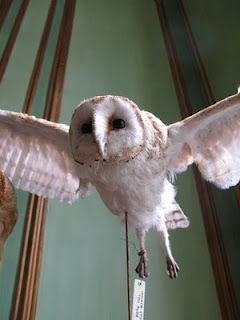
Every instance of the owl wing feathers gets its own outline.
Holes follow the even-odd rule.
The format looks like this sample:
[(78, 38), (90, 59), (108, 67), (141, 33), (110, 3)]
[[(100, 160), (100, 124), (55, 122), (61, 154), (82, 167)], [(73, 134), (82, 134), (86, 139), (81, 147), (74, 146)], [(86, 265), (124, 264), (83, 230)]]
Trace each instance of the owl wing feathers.
[(16, 187), (44, 197), (60, 199), (61, 201), (72, 202), (80, 197), (81, 192), (79, 172), (79, 168), (72, 158), (68, 140), (68, 126), (55, 123), (24, 114), (0, 110), (0, 147), (1, 151), (0, 158), (0, 168), (9, 178)]
[(235, 185), (239, 182), (240, 178), (240, 92), (219, 102), (179, 122), (173, 124), (168, 127), (168, 141), (166, 153), (166, 167), (171, 172), (180, 172), (185, 171), (190, 164), (195, 163), (205, 179), (213, 183), (220, 188), (225, 189)]

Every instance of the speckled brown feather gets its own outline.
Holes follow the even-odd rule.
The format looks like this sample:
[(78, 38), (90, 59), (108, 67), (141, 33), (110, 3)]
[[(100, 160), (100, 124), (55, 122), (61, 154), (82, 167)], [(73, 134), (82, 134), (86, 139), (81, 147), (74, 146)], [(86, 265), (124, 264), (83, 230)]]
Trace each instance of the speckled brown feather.
[(11, 183), (8, 178), (4, 175), (2, 171), (0, 171), (0, 261), (2, 260), (4, 248), (5, 241), (12, 231), (14, 226), (15, 226), (17, 219), (17, 214), (16, 197), (14, 189)]

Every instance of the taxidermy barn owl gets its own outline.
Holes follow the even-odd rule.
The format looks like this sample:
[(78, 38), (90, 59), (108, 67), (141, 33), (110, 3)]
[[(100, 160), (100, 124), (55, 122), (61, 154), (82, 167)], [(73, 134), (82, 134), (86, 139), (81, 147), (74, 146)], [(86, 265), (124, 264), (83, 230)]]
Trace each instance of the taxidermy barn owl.
[(16, 198), (15, 191), (11, 183), (8, 178), (4, 175), (2, 171), (0, 171), (0, 262), (2, 261), (5, 241), (12, 231), (16, 223), (17, 219), (17, 213)]
[(167, 126), (149, 112), (141, 111), (134, 102), (125, 97), (113, 96), (99, 96), (85, 100), (74, 111), (70, 127), (40, 119), (24, 114), (5, 111), (0, 111), (0, 143), (2, 152), (0, 156), (0, 167), (10, 179), (15, 187), (23, 189), (44, 197), (56, 198), (62, 201), (72, 202), (87, 194), (91, 186), (95, 186), (103, 201), (112, 213), (119, 216), (122, 221), (127, 216), (128, 223), (136, 229), (140, 245), (140, 261), (136, 270), (140, 277), (148, 277), (147, 254), (145, 246), (145, 234), (151, 228), (155, 228), (159, 234), (166, 258), (168, 273), (171, 279), (177, 276), (179, 268), (173, 257), (170, 247), (168, 229), (186, 228), (190, 223), (175, 199), (175, 187), (168, 181), (168, 176), (185, 170), (194, 162), (205, 179), (224, 189), (237, 184), (240, 178), (240, 94), (236, 94), (181, 121)]

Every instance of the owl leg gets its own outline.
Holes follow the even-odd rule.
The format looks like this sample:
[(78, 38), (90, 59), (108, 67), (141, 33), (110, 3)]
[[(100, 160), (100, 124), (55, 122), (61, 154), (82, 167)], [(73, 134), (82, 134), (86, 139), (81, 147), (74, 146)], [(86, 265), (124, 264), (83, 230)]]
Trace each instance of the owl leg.
[(164, 251), (165, 257), (166, 255), (167, 270), (168, 274), (171, 279), (176, 278), (179, 270), (180, 270), (179, 267), (175, 261), (175, 260), (172, 255), (171, 249), (170, 247), (169, 236), (166, 225), (165, 224), (158, 228), (158, 233), (159, 231), (161, 241)]
[(145, 248), (145, 231), (142, 229), (136, 229), (137, 236), (140, 244), (140, 250), (138, 254), (140, 256), (140, 260), (135, 270), (138, 274), (140, 278), (148, 277), (149, 276), (148, 267), (148, 261), (147, 252)]

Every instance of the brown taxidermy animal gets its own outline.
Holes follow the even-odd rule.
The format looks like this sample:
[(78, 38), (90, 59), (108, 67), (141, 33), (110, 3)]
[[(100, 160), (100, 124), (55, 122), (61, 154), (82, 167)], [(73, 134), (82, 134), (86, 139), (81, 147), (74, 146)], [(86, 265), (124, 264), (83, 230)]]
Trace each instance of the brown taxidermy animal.
[(4, 175), (2, 171), (0, 171), (0, 262), (2, 261), (4, 250), (4, 245), (6, 240), (11, 233), (16, 223), (17, 219), (17, 215), (16, 196), (14, 188), (12, 184), (8, 178)]

